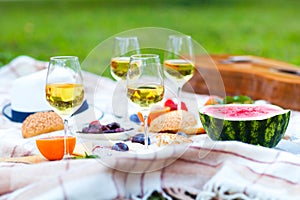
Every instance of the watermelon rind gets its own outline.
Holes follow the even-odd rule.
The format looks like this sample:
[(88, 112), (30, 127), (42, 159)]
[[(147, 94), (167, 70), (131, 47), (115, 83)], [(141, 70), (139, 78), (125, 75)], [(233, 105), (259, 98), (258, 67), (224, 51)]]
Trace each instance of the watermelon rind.
[(239, 141), (250, 144), (263, 146), (272, 148), (276, 146), (285, 134), (287, 127), (289, 123), (291, 111), (283, 109), (277, 106), (267, 104), (262, 106), (277, 110), (276, 112), (265, 114), (261, 116), (240, 118), (238, 117), (219, 116), (212, 113), (207, 112), (209, 109), (209, 107), (216, 107), (224, 109), (234, 106), (259, 106), (261, 105), (245, 104), (237, 104), (233, 105), (229, 104), (226, 105), (213, 105), (205, 106), (199, 110), (200, 120), (205, 130), (209, 137), (213, 140), (225, 141), (230, 140), (234, 140)]

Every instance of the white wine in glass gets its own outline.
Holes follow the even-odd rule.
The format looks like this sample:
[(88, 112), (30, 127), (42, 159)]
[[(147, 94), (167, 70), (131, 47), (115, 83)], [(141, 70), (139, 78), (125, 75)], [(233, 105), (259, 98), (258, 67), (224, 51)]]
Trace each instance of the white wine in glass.
[(57, 56), (52, 58), (51, 56), (48, 68), (46, 83), (46, 99), (55, 112), (63, 119), (64, 123), (64, 159), (68, 159), (70, 157), (70, 153), (67, 147), (68, 127), (68, 120), (72, 114), (78, 110), (82, 104), (84, 99), (84, 93), (83, 78), (81, 72), (80, 64), (78, 58), (75, 56)]
[(126, 80), (127, 70), (128, 72), (128, 67), (130, 59), (130, 55), (137, 54), (141, 53), (140, 52), (140, 48), (138, 38), (134, 36), (130, 37), (115, 37), (113, 50), (113, 54), (111, 59), (111, 63), (110, 70), (111, 68), (111, 73), (112, 77), (118, 81), (122, 80)]
[(193, 50), (192, 41), (190, 36), (182, 35), (170, 35), (167, 42), (167, 47), (164, 60), (164, 72), (165, 76), (176, 84), (177, 88), (177, 97), (178, 105), (177, 109), (181, 111), (181, 93), (183, 85), (190, 79), (191, 79), (195, 71), (194, 58)]
[(113, 114), (117, 121), (122, 124), (128, 124), (128, 100), (126, 97), (126, 90), (125, 85), (127, 74), (130, 58), (131, 55), (140, 53), (140, 47), (138, 39), (136, 36), (119, 36), (114, 38), (113, 50), (112, 55), (110, 66), (111, 75), (114, 79), (118, 81), (115, 90), (113, 97)]
[(163, 99), (164, 95), (164, 88), (163, 71), (160, 62), (159, 56), (155, 54), (139, 54), (130, 56), (130, 61), (127, 76), (127, 95), (131, 102), (139, 106), (143, 115), (144, 119), (144, 143), (147, 150), (148, 147), (148, 116), (151, 105), (155, 104), (159, 102)]

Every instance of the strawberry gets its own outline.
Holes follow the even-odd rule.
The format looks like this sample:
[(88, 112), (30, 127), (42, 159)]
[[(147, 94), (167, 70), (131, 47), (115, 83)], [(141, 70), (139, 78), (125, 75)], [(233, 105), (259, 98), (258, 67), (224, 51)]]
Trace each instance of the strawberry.
[(101, 126), (100, 122), (97, 120), (93, 120), (95, 121), (90, 122), (89, 125), (92, 126)]
[(188, 111), (186, 104), (183, 102), (181, 102), (181, 109), (187, 111)]
[(167, 99), (164, 104), (165, 107), (170, 107), (171, 111), (173, 110), (177, 110), (177, 103), (176, 105), (172, 99)]
[[(164, 104), (165, 107), (170, 107), (170, 109), (171, 111), (176, 110), (177, 110), (177, 106), (179, 106), (171, 99), (167, 99)], [(188, 110), (185, 103), (183, 102), (181, 102), (181, 109), (184, 110), (188, 111)]]

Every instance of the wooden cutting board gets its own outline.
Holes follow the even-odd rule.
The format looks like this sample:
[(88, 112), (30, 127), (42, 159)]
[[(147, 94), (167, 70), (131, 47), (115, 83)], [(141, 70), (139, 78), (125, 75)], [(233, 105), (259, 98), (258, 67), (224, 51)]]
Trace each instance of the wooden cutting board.
[(16, 157), (4, 158), (0, 158), (0, 162), (8, 162), (19, 163), (30, 164), (34, 164), (43, 162), (47, 162), (47, 160), (40, 155), (32, 155), (32, 156)]
[(300, 111), (300, 68), (291, 64), (275, 60), (249, 55), (216, 55), (202, 56), (200, 55), (196, 57), (196, 72), (192, 79), (185, 85), (184, 90), (201, 94), (217, 95), (221, 97), (228, 95), (246, 95), (255, 100), (263, 99), (273, 104), (286, 108)]

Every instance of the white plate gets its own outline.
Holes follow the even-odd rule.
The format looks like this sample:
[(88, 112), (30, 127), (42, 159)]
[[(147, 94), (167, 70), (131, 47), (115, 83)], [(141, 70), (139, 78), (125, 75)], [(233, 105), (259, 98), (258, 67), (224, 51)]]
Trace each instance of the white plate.
[(133, 130), (116, 133), (77, 133), (76, 136), (81, 139), (94, 140), (126, 140), (133, 136), (133, 135), (137, 134), (137, 132), (134, 128)]
[(300, 154), (300, 144), (290, 141), (282, 139), (277, 145), (275, 148), (276, 149), (281, 150), (294, 154)]
[(158, 147), (155, 143), (148, 146), (147, 150), (144, 145), (137, 143), (131, 143), (131, 141), (123, 142), (128, 145), (129, 151), (122, 152), (113, 150), (110, 149), (112, 145), (107, 147), (100, 145), (93, 148), (92, 153), (99, 156), (99, 162), (108, 167), (120, 171), (134, 173), (140, 173), (153, 172), (161, 169), (171, 164), (177, 160), (188, 148), (190, 144), (186, 143), (187, 144), (170, 145)]

